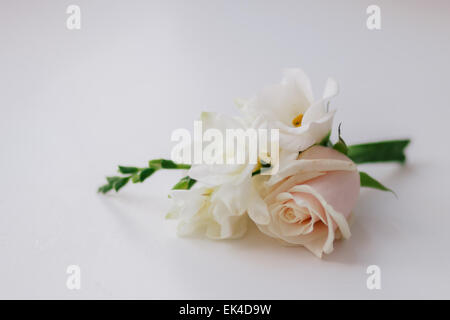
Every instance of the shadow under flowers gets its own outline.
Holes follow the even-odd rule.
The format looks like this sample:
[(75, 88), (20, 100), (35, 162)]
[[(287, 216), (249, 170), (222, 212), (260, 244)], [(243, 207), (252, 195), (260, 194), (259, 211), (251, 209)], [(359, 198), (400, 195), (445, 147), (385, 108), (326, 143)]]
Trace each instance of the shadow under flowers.
[[(396, 229), (387, 223), (379, 213), (384, 207), (389, 205), (389, 201), (399, 201), (390, 194), (373, 190), (363, 189), (354, 212), (354, 217), (351, 227), (352, 236), (347, 240), (336, 240), (334, 244), (334, 250), (331, 254), (322, 256), (322, 262), (332, 262), (341, 264), (366, 265), (372, 263), (374, 257), (383, 255), (384, 247), (374, 248), (374, 237), (378, 237), (380, 229), (384, 235), (388, 234), (391, 241), (395, 241)], [(100, 201), (116, 219), (122, 230), (126, 232), (128, 237), (132, 237), (143, 245), (149, 241), (149, 233), (158, 229), (158, 233), (162, 232), (161, 228), (166, 222), (164, 216), (170, 206), (170, 201), (159, 196), (139, 193), (123, 192), (122, 193), (100, 196)], [(321, 261), (302, 246), (289, 246), (262, 233), (253, 222), (249, 220), (247, 233), (239, 239), (217, 241), (207, 239), (203, 237), (182, 237), (177, 240), (196, 244), (201, 241), (215, 242), (215, 246), (228, 248), (240, 255), (249, 252), (256, 253), (261, 262), (269, 264), (274, 257), (287, 256), (294, 256), (295, 260), (308, 261)], [(395, 185), (400, 186), (417, 169), (413, 166), (408, 164), (400, 167), (396, 166), (389, 174), (380, 179), (388, 186)]]

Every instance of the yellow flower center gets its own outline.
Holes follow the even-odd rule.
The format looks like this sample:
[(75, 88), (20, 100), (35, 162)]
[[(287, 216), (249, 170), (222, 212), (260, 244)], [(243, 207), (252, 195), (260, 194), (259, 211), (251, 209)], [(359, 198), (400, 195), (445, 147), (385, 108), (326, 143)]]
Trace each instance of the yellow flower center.
[(292, 124), (296, 127), (300, 127), (302, 123), (303, 115), (304, 114), (299, 114), (299, 115), (295, 117), (292, 121)]

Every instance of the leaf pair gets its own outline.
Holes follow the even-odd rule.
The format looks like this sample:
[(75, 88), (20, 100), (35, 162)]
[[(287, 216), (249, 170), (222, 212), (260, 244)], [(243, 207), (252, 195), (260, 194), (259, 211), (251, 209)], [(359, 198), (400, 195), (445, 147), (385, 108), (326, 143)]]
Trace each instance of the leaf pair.
[(113, 189), (117, 192), (118, 191), (124, 186), (127, 184), (130, 179), (130, 177), (122, 177), (115, 176), (111, 177), (107, 177), (107, 184), (106, 184), (102, 186), (98, 189), (98, 192), (102, 193), (106, 193), (111, 190)]

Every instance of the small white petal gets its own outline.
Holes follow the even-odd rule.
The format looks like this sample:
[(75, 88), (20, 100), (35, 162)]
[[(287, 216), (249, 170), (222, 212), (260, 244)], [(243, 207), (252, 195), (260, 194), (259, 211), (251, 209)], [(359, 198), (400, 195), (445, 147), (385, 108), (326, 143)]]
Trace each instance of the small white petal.
[(337, 81), (330, 77), (327, 80), (324, 91), (323, 96), (324, 101), (326, 101), (337, 95), (339, 92), (339, 86), (337, 82)]

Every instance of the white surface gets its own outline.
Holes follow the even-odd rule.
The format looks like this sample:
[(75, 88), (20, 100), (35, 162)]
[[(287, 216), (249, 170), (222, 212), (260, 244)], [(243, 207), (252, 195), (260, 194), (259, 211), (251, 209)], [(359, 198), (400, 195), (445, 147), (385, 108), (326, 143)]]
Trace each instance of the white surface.
[[(450, 5), (447, 1), (375, 1), (382, 9), (382, 31), (369, 31), (366, 27), (366, 9), (370, 1), (0, 1), (0, 177), (0, 298), (415, 298), (450, 298), (450, 197), (449, 150), (447, 134), (449, 129)], [(202, 109), (233, 113), (235, 97), (248, 97), (265, 85), (279, 82), (284, 67), (302, 67), (310, 74), (316, 94), (320, 94), (327, 76), (338, 79), (342, 91), (332, 104), (338, 111), (335, 123), (343, 122), (343, 135), (349, 143), (409, 136), (414, 141), (408, 150), (409, 163), (405, 167), (372, 165), (364, 169), (398, 192), (399, 200), (387, 193), (365, 190), (360, 195), (351, 240), (338, 242), (334, 252), (321, 261), (303, 248), (285, 248), (252, 228), (244, 240), (219, 242), (176, 238), (172, 224), (163, 219), (170, 202), (166, 195), (181, 173), (158, 173), (144, 184), (128, 186), (118, 194), (103, 196), (95, 193), (105, 176), (115, 172), (117, 164), (144, 165), (148, 159), (170, 155), (170, 132), (181, 127), (190, 129)], [(66, 6), (77, 3), (82, 9), (82, 30), (70, 31), (65, 28)], [(366, 267), (374, 263), (382, 267), (382, 290), (372, 292), (366, 288)], [(72, 263), (82, 267), (82, 288), (78, 292), (66, 289), (66, 267)]]

